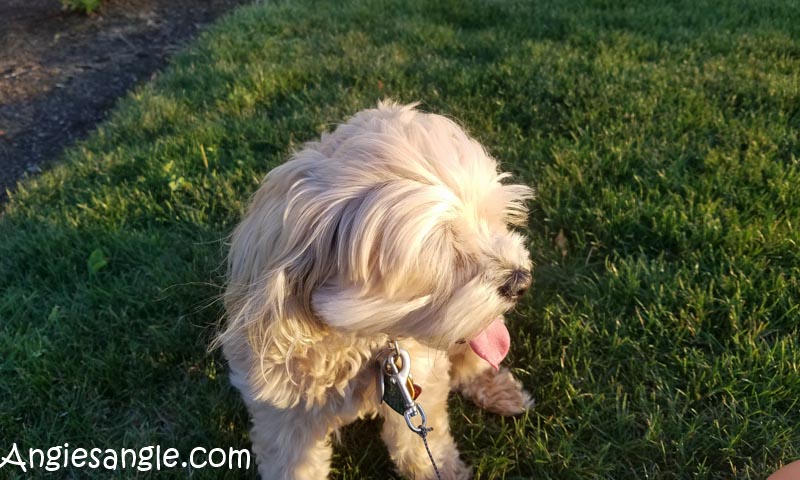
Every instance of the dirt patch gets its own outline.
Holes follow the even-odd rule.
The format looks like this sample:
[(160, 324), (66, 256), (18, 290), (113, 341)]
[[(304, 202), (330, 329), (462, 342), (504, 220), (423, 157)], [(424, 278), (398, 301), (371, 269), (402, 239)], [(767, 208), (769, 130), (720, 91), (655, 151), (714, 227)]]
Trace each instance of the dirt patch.
[(118, 98), (139, 82), (147, 79), (164, 64), (168, 58), (215, 18), (248, 0), (107, 0), (99, 11), (90, 16), (63, 11), (59, 0), (0, 0), (0, 136), (0, 204), (6, 199), (6, 189), (12, 189), (20, 177), (38, 173), (68, 145), (84, 136), (102, 119)]

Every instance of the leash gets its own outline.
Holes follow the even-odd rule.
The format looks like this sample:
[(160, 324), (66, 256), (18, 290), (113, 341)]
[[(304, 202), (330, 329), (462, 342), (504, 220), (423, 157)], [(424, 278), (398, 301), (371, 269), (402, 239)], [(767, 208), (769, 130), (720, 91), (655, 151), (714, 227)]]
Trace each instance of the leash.
[[(413, 383), (410, 373), (410, 357), (407, 351), (399, 347), (398, 341), (390, 341), (388, 349), (380, 353), (378, 357), (380, 368), (378, 376), (378, 390), (381, 402), (385, 403), (396, 412), (404, 416), (408, 428), (422, 439), (437, 479), (441, 480), (441, 474), (436, 464), (427, 440), (427, 434), (434, 429), (426, 426), (427, 418), (421, 405), (415, 401), (421, 391), (419, 387)], [(415, 426), (412, 419), (416, 416), (420, 416), (420, 424)], [(399, 368), (397, 365), (398, 359), (401, 363)]]
[(429, 446), (427, 439), (427, 433), (433, 430), (433, 428), (423, 428), (421, 433), (419, 434), (423, 442), (430, 460), (436, 476), (438, 480), (441, 480), (441, 475), (436, 464)]

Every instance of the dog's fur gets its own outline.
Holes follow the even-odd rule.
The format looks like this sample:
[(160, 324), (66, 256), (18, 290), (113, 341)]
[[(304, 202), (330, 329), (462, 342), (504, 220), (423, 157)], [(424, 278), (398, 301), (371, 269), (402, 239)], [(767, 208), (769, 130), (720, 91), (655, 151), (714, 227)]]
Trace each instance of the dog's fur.
[(519, 414), (529, 407), (530, 397), (507, 369), (494, 370), (464, 343), (515, 305), (497, 292), (512, 270), (532, 268), (524, 237), (509, 228), (527, 222), (526, 200), (533, 196), (529, 186), (502, 184), (509, 174), (499, 173), (497, 163), (454, 122), (438, 115), (420, 113), (414, 106), (383, 102), (375, 109), (362, 111), (317, 142), (307, 144), (291, 160), (269, 172), (242, 221), (232, 235), (229, 258), (229, 281), (225, 295), (228, 324), (218, 339), (229, 362), (232, 382), (240, 391), (253, 418), (251, 441), (263, 479), (325, 479), (329, 470), (331, 433), (360, 417), (379, 415), (384, 418), (382, 437), (399, 471), (410, 478), (435, 478), (422, 441), (408, 429), (402, 416), (379, 403), (376, 391), (376, 354), (387, 347), (387, 339), (398, 339), (410, 354), (413, 379), (422, 389), (420, 399), (432, 428), (428, 442), (444, 479), (471, 478), (471, 469), (462, 462), (448, 427), (447, 396), (451, 389), (457, 389), (484, 408), (505, 415)]

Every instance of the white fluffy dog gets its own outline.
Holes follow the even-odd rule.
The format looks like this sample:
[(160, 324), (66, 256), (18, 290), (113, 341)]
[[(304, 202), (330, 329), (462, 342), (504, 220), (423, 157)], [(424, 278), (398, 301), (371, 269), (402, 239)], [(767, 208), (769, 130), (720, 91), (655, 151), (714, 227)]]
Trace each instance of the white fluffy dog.
[(382, 375), (376, 359), (394, 339), (409, 353), (412, 381), (422, 388), (417, 401), (424, 408), (431, 431), (426, 438), (443, 479), (471, 478), (471, 469), (462, 462), (448, 427), (447, 396), (454, 388), (484, 408), (503, 415), (519, 414), (530, 406), (530, 397), (507, 369), (496, 367), (508, 349), (508, 334), (502, 318), (529, 286), (531, 263), (524, 238), (509, 227), (527, 222), (526, 200), (533, 196), (531, 187), (502, 183), (508, 176), (475, 140), (445, 116), (421, 113), (414, 106), (383, 102), (375, 109), (362, 111), (316, 142), (308, 143), (291, 160), (269, 172), (232, 237), (229, 258), (229, 281), (224, 300), (229, 320), (218, 340), (230, 365), (232, 383), (242, 394), (253, 419), (251, 439), (262, 479), (325, 479), (330, 469), (331, 433), (360, 417), (379, 415), (384, 418), (382, 437), (400, 473), (410, 478), (436, 478), (423, 442), (407, 426), (403, 416), (380, 401), (378, 379)]

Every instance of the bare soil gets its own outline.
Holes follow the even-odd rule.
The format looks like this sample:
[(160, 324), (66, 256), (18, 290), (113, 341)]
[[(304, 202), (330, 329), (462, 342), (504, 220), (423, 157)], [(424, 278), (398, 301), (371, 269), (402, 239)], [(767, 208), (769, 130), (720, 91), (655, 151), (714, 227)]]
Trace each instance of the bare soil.
[(248, 0), (106, 0), (96, 13), (88, 15), (63, 10), (58, 0), (0, 0), (0, 204), (6, 199), (6, 189), (12, 190), (21, 177), (38, 173), (60, 155), (64, 147), (85, 136), (106, 114), (118, 98), (137, 84), (148, 79), (163, 66), (168, 58), (215, 18)]

